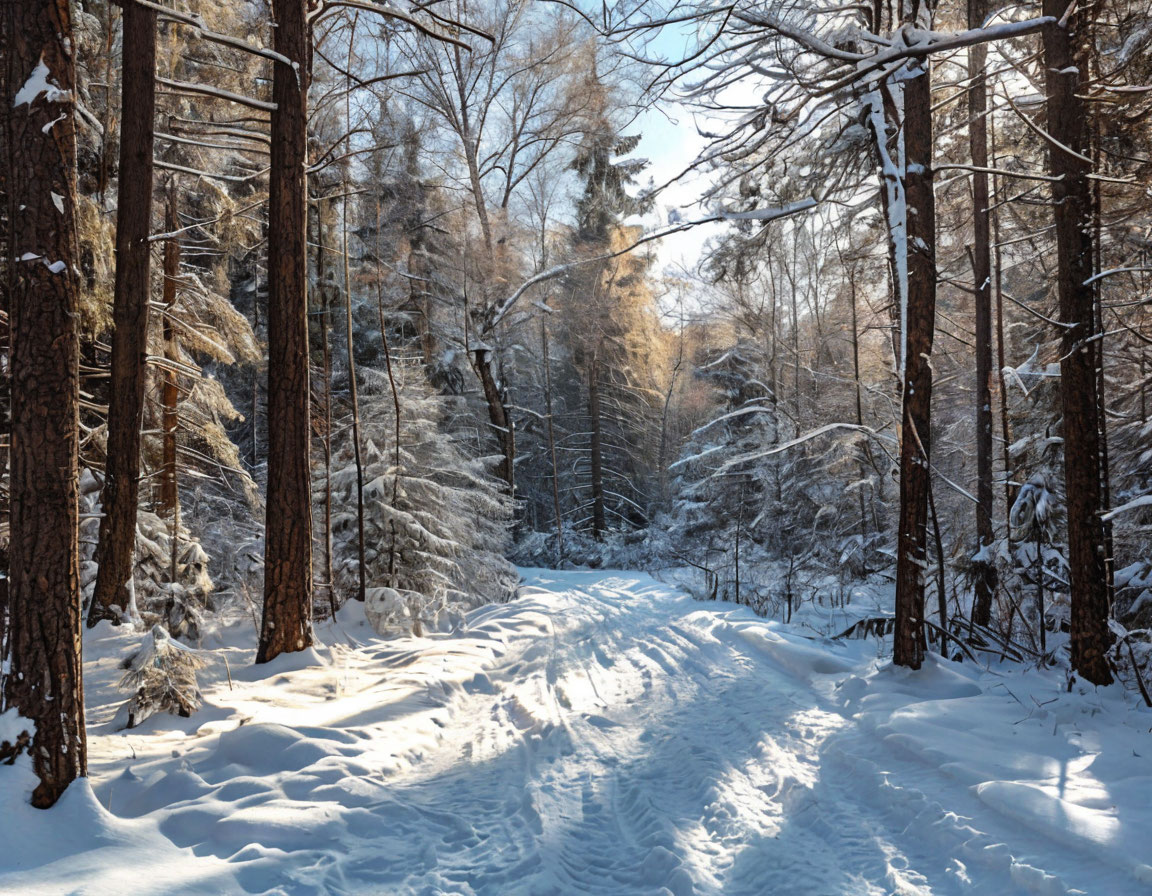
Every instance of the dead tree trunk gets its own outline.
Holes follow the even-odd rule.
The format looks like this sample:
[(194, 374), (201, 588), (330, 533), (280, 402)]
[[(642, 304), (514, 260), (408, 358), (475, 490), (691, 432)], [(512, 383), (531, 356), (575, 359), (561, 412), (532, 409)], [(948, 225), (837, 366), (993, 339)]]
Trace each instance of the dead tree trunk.
[[(973, 233), (972, 264), (975, 288), (976, 421), (977, 487), (976, 523), (978, 546), (974, 570), (975, 591), (972, 616), (974, 622), (983, 626), (990, 625), (993, 596), (996, 586), (996, 570), (990, 555), (990, 548), (995, 536), (993, 522), (993, 420), (991, 402), (992, 344), (991, 257), (989, 179), (984, 169), (988, 168), (987, 122), (986, 46), (981, 43), (969, 48), (968, 69), (970, 84), (968, 92), (969, 138), (972, 165)], [(982, 28), (986, 15), (986, 0), (968, 0), (968, 24), (971, 29)]]
[(134, 563), (140, 457), (140, 436), (144, 405), (150, 287), (150, 242), (153, 177), (153, 149), (155, 94), (156, 10), (134, 3), (126, 3), (123, 14), (123, 76), (116, 241), (116, 262), (106, 464), (102, 500), (103, 511), (96, 557), (99, 566), (88, 618), (89, 627), (104, 618), (118, 624), (126, 613), (134, 612), (132, 582)]
[(78, 289), (74, 118), (75, 72), (69, 4), (59, 0), (26, 0), (2, 5), (0, 28), (9, 76), (4, 100), (8, 171), (8, 187), (12, 410), (10, 462), (11, 517), (8, 624), (5, 634), (0, 712), (12, 709), (32, 727), (0, 745), (0, 759), (28, 750), (39, 782), (32, 794), (32, 804), (43, 809), (53, 805), (73, 780), (87, 774), (81, 653), (81, 614), (78, 557)]
[[(1062, 323), (1061, 374), (1071, 605), (1070, 634), (1072, 668), (1090, 682), (1101, 685), (1112, 683), (1112, 674), (1105, 654), (1111, 642), (1109, 627), (1109, 567), (1104, 524), (1101, 517), (1104, 509), (1101, 479), (1101, 448), (1097, 370), (1102, 362), (1093, 287), (1092, 206), (1088, 152), (1090, 148), (1089, 118), (1082, 98), (1088, 54), (1086, 17), (1078, 9), (1065, 22), (1048, 25), (1043, 32), (1048, 131), (1052, 139), (1048, 149), (1055, 219), (1060, 319)], [(1043, 13), (1060, 20), (1068, 9), (1063, 0), (1044, 0)]]
[(274, 50), (293, 61), (292, 66), (279, 62), (274, 64), (273, 97), (277, 109), (271, 115), (271, 143), (268, 242), (269, 267), (268, 362), (268, 480), (267, 492), (264, 608), (257, 662), (268, 662), (280, 654), (304, 649), (312, 644), (312, 538), (309, 451), (310, 432), (306, 222), (307, 92), (310, 76), (310, 37), (305, 0), (273, 0)]
[(917, 62), (904, 83), (904, 139), (906, 158), (905, 190), (907, 201), (907, 272), (904, 344), (902, 348), (902, 423), (900, 453), (900, 495), (894, 641), (894, 662), (918, 670), (925, 654), (924, 616), (928, 497), (930, 474), (932, 372), (930, 360), (934, 336), (936, 288), (935, 244), (935, 207), (932, 182), (932, 158), (933, 142), (930, 64)]

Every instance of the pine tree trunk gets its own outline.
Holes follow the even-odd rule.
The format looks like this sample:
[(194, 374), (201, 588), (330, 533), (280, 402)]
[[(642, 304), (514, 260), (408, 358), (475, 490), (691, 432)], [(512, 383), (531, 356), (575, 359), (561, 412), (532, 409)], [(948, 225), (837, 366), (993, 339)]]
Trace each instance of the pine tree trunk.
[(599, 371), (598, 356), (593, 352), (589, 366), (589, 398), (588, 407), (590, 431), (590, 460), (591, 486), (593, 506), (593, 533), (597, 539), (601, 538), (606, 528), (602, 464), (602, 444)]
[[(991, 214), (994, 269), (994, 282), (996, 298), (996, 335), (1000, 416), (1004, 472), (1005, 502), (1005, 522), (1008, 539), (1012, 538), (1010, 517), (1015, 495), (1015, 487), (1013, 483), (1010, 447), (1012, 443), (1009, 419), (1007, 382), (1005, 374), (1005, 342), (1002, 250), (1001, 245), (998, 203), (1000, 194), (998, 178), (993, 175), (991, 199), (994, 209)], [(996, 153), (995, 112), (989, 114), (992, 149), (992, 168), (998, 167)]]
[[(996, 585), (996, 570), (990, 556), (990, 547), (995, 537), (993, 522), (993, 420), (991, 402), (992, 346), (991, 260), (989, 177), (984, 171), (977, 170), (972, 173), (973, 221), (972, 263), (975, 288), (976, 422), (977, 486), (976, 522), (979, 560), (974, 564), (975, 591), (972, 615), (974, 623), (985, 626), (990, 624), (993, 595)], [(968, 67), (970, 81), (968, 100), (970, 154), (974, 169), (988, 168), (987, 123), (986, 46), (981, 43), (969, 48)], [(968, 24), (971, 29), (982, 28), (986, 13), (986, 0), (968, 0)]]
[[(177, 517), (179, 499), (177, 471), (178, 383), (174, 365), (178, 362), (178, 344), (172, 317), (177, 296), (180, 262), (180, 243), (176, 237), (165, 240), (163, 262), (163, 302), (164, 306), (163, 335), (165, 357), (172, 365), (165, 370), (162, 389), (163, 433), (161, 493), (159, 507), (159, 515)], [(179, 229), (174, 182), (170, 181), (167, 190), (165, 232), (172, 233)]]
[[(10, 77), (4, 103), (8, 155), (8, 211), (12, 234), (9, 247), (12, 405), (10, 464), (11, 531), (8, 629), (5, 633), (0, 711), (12, 709), (36, 727), (12, 743), (0, 744), (0, 759), (28, 749), (38, 781), (31, 802), (42, 809), (53, 805), (73, 779), (87, 774), (81, 653), (81, 613), (78, 558), (78, 298), (74, 103), (75, 74), (69, 4), (61, 0), (26, 0), (2, 5), (0, 28)], [(34, 96), (28, 85), (39, 82), (50, 86)]]
[(123, 75), (116, 241), (116, 262), (106, 467), (102, 498), (103, 513), (96, 556), (98, 567), (95, 589), (87, 620), (90, 627), (103, 618), (118, 624), (125, 613), (134, 612), (132, 592), (140, 466), (140, 437), (144, 405), (150, 289), (151, 222), (155, 93), (156, 11), (135, 3), (127, 3), (123, 15)]
[[(1088, 61), (1085, 17), (1077, 10), (1064, 26), (1052, 24), (1043, 30), (1048, 132), (1063, 148), (1049, 145), (1050, 174), (1058, 180), (1052, 183), (1058, 270), (1057, 283), (1062, 331), (1060, 360), (1071, 603), (1070, 635), (1072, 668), (1090, 682), (1100, 685), (1112, 683), (1112, 675), (1105, 654), (1112, 641), (1109, 630), (1109, 567), (1102, 513), (1101, 448), (1097, 370), (1102, 362), (1092, 286), (1093, 262), (1091, 240), (1092, 204), (1087, 153), (1090, 147), (1089, 118), (1081, 95), (1085, 89), (1081, 74)], [(1044, 14), (1060, 19), (1068, 7), (1062, 0), (1044, 0)]]
[(900, 453), (900, 494), (894, 642), (894, 663), (916, 669), (920, 667), (925, 652), (924, 615), (928, 495), (930, 475), (932, 369), (930, 359), (933, 344), (936, 291), (935, 244), (935, 207), (932, 180), (932, 124), (930, 67), (926, 63), (918, 64), (904, 84), (904, 133), (907, 172), (905, 182), (907, 202), (908, 274), (905, 329), (907, 334), (903, 350), (902, 427)]
[(278, 109), (272, 113), (268, 237), (269, 304), (268, 319), (268, 483), (267, 492), (264, 608), (257, 662), (268, 662), (282, 653), (306, 649), (312, 642), (312, 538), (309, 451), (310, 432), (306, 222), (307, 94), (311, 65), (310, 39), (305, 0), (273, 0), (275, 50), (295, 62), (292, 68), (280, 62), (274, 65), (273, 99)]

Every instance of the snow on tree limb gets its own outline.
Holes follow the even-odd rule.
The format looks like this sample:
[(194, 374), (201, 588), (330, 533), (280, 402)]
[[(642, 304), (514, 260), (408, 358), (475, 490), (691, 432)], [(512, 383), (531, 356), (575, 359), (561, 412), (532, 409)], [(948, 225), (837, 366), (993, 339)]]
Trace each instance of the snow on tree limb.
[(216, 32), (207, 27), (199, 15), (180, 12), (147, 0), (134, 0), (138, 5), (155, 11), (159, 17), (195, 28), (200, 38), (292, 66), (291, 61), (286, 57), (270, 49), (259, 47), (236, 38)]
[[(454, 45), (471, 53), (472, 48), (469, 44), (389, 4), (372, 0), (329, 0), (319, 4), (310, 17), (314, 21), (321, 19), (330, 11), (340, 8), (348, 8), (370, 12), (408, 24), (422, 34), (435, 40)], [(492, 42), (491, 35), (463, 23), (436, 15), (429, 14), (431, 18), (448, 28), (459, 29), (474, 34)]]
[(259, 110), (270, 112), (276, 111), (276, 104), (252, 98), (226, 90), (208, 85), (157, 77), (157, 83), (180, 92), (197, 94), (225, 100)]
[(894, 63), (926, 57), (936, 53), (966, 48), (973, 45), (1025, 36), (1037, 33), (1046, 27), (1057, 23), (1056, 18), (1043, 16), (1017, 22), (1011, 22), (958, 32), (938, 32), (909, 27), (902, 29), (899, 34), (905, 42), (872, 55), (857, 63), (855, 70), (819, 92), (821, 96), (847, 87), (870, 74), (880, 71)]
[(485, 313), (482, 333), (489, 332), (504, 319), (518, 301), (531, 287), (557, 278), (578, 267), (627, 255), (642, 245), (704, 224), (722, 221), (756, 221), (766, 224), (814, 208), (818, 202), (812, 197), (779, 207), (753, 210), (745, 212), (725, 212), (681, 223), (646, 234), (620, 250), (560, 264), (544, 270), (525, 281), (505, 299), (495, 304)]

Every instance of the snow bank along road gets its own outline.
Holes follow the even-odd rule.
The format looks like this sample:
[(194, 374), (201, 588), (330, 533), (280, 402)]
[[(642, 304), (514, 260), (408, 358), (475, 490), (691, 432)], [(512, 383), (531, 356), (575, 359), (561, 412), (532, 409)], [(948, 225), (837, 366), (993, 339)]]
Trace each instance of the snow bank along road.
[[(516, 602), (476, 610), (456, 634), (380, 641), (350, 614), (325, 632), (329, 648), (251, 668), (249, 647), (230, 647), (233, 685), (221, 676), (206, 687), (207, 707), (190, 721), (161, 717), (130, 733), (94, 729), (91, 785), (76, 785), (52, 813), (14, 808), (0, 824), (0, 891), (5, 893), (566, 894), (986, 894), (1086, 892), (1106, 896), (1152, 892), (1151, 716), (1134, 710), (1122, 695), (1060, 695), (1059, 682), (1038, 673), (1005, 678), (971, 667), (935, 663), (913, 678), (876, 662), (874, 643), (823, 643), (729, 605), (698, 603), (641, 574), (526, 571), (527, 585)], [(130, 642), (110, 633), (90, 651), (94, 723), (111, 716), (115, 660)]]

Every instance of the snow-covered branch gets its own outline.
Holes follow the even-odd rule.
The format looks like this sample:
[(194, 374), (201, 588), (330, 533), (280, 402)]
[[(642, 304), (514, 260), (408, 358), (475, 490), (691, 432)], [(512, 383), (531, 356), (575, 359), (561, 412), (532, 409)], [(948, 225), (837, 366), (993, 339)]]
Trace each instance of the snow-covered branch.
[(161, 77), (156, 77), (157, 83), (180, 92), (197, 94), (225, 100), (259, 110), (270, 112), (276, 111), (277, 107), (274, 103), (259, 100), (216, 87), (190, 82), (174, 80)]
[[(323, 19), (331, 11), (340, 8), (348, 8), (370, 12), (405, 23), (426, 36), (438, 41), (454, 45), (471, 53), (471, 46), (467, 43), (441, 29), (422, 21), (418, 18), (391, 5), (373, 0), (329, 0), (318, 5), (311, 18), (316, 21)], [(492, 37), (484, 32), (440, 16), (429, 16), (448, 27), (467, 31), (491, 41)]]
[(147, 0), (133, 0), (139, 5), (155, 11), (159, 17), (195, 28), (199, 37), (209, 41), (256, 55), (291, 66), (292, 62), (286, 57), (270, 49), (259, 47), (239, 39), (213, 31), (206, 26), (199, 15), (180, 12)]
[(557, 278), (579, 267), (627, 255), (642, 245), (704, 224), (722, 221), (757, 221), (765, 224), (814, 208), (818, 203), (813, 197), (779, 207), (753, 210), (745, 212), (724, 212), (706, 217), (684, 222), (643, 235), (627, 246), (619, 250), (557, 265), (542, 271), (525, 281), (506, 298), (492, 306), (484, 315), (482, 334), (489, 332), (502, 321), (524, 294), (534, 286)]
[(1058, 23), (1054, 17), (1039, 17), (1022, 21), (1003, 23), (982, 28), (956, 32), (937, 32), (907, 27), (900, 32), (904, 42), (862, 59), (852, 71), (818, 92), (820, 96), (831, 94), (862, 80), (877, 80), (867, 77), (901, 62), (924, 58), (933, 54), (961, 49), (978, 44), (1026, 36), (1040, 32), (1043, 28)]

